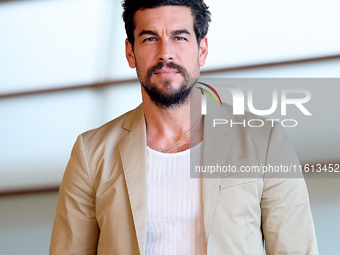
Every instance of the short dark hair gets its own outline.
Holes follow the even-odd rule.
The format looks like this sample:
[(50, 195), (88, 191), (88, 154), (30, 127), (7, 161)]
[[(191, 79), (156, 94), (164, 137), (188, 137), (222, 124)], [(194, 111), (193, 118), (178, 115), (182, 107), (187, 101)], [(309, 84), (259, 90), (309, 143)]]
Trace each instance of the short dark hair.
[(150, 8), (155, 8), (163, 6), (185, 6), (191, 8), (194, 18), (194, 28), (198, 44), (206, 36), (208, 31), (211, 13), (209, 12), (208, 7), (202, 0), (123, 0), (122, 4), (124, 11), (122, 16), (125, 23), (125, 28), (128, 39), (133, 48), (134, 45), (134, 36), (133, 32), (135, 28), (134, 19), (134, 15), (136, 11), (145, 9)]

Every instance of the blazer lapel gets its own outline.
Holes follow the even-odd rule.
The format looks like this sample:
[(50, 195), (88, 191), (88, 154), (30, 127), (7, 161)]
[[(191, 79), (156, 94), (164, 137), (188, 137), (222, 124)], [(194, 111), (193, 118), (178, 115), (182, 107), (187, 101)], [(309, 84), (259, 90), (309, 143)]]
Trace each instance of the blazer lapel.
[(123, 125), (124, 128), (130, 131), (127, 136), (122, 139), (119, 144), (120, 153), (130, 202), (136, 233), (140, 254), (145, 254), (147, 222), (147, 188), (146, 165), (146, 129), (143, 108), (141, 104), (138, 108), (132, 112)]
[[(213, 123), (214, 119), (222, 119), (230, 121), (231, 118), (226, 109), (219, 105), (213, 105), (212, 100), (208, 100), (208, 110), (204, 120), (203, 155), (203, 166), (226, 166), (227, 158), (229, 152), (233, 136), (233, 131), (230, 125), (217, 125), (213, 128)], [(222, 174), (217, 174), (203, 173), (202, 188), (202, 200), (203, 212), (205, 235), (207, 244), (214, 215), (216, 204), (220, 189)]]

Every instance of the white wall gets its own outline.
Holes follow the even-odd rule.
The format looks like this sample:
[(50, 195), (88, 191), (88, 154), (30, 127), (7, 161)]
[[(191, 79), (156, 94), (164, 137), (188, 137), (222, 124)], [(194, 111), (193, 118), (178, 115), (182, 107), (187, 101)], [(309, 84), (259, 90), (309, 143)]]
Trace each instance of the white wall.
[(57, 197), (57, 193), (49, 193), (45, 194), (28, 195), (9, 197), (0, 197), (0, 210), (1, 214), (0, 221), (0, 254), (7, 255), (44, 255), (48, 254), (49, 245), (50, 241), (56, 206)]

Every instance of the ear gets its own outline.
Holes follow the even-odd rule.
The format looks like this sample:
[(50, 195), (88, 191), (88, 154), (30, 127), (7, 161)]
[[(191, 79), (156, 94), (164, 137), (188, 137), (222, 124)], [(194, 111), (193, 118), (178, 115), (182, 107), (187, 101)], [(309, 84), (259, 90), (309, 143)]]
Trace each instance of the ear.
[(205, 37), (201, 40), (199, 48), (199, 61), (200, 67), (203, 67), (205, 63), (208, 53), (208, 39), (209, 38)]
[(131, 68), (135, 68), (136, 67), (136, 63), (134, 54), (131, 43), (130, 43), (128, 39), (126, 39), (125, 42), (125, 46), (126, 56), (128, 63)]

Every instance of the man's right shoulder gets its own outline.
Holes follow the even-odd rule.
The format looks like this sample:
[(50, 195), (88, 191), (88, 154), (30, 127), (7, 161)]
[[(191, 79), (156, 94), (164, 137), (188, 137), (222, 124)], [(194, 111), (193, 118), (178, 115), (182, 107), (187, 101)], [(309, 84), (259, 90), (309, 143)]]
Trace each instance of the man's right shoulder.
[(131, 122), (139, 120), (140, 121), (144, 120), (142, 104), (138, 106), (138, 107), (110, 121), (99, 127), (85, 132), (81, 134), (82, 137), (85, 144), (90, 145), (94, 147), (100, 146), (100, 144), (105, 143), (117, 143), (121, 139), (127, 135), (130, 131), (128, 127)]

